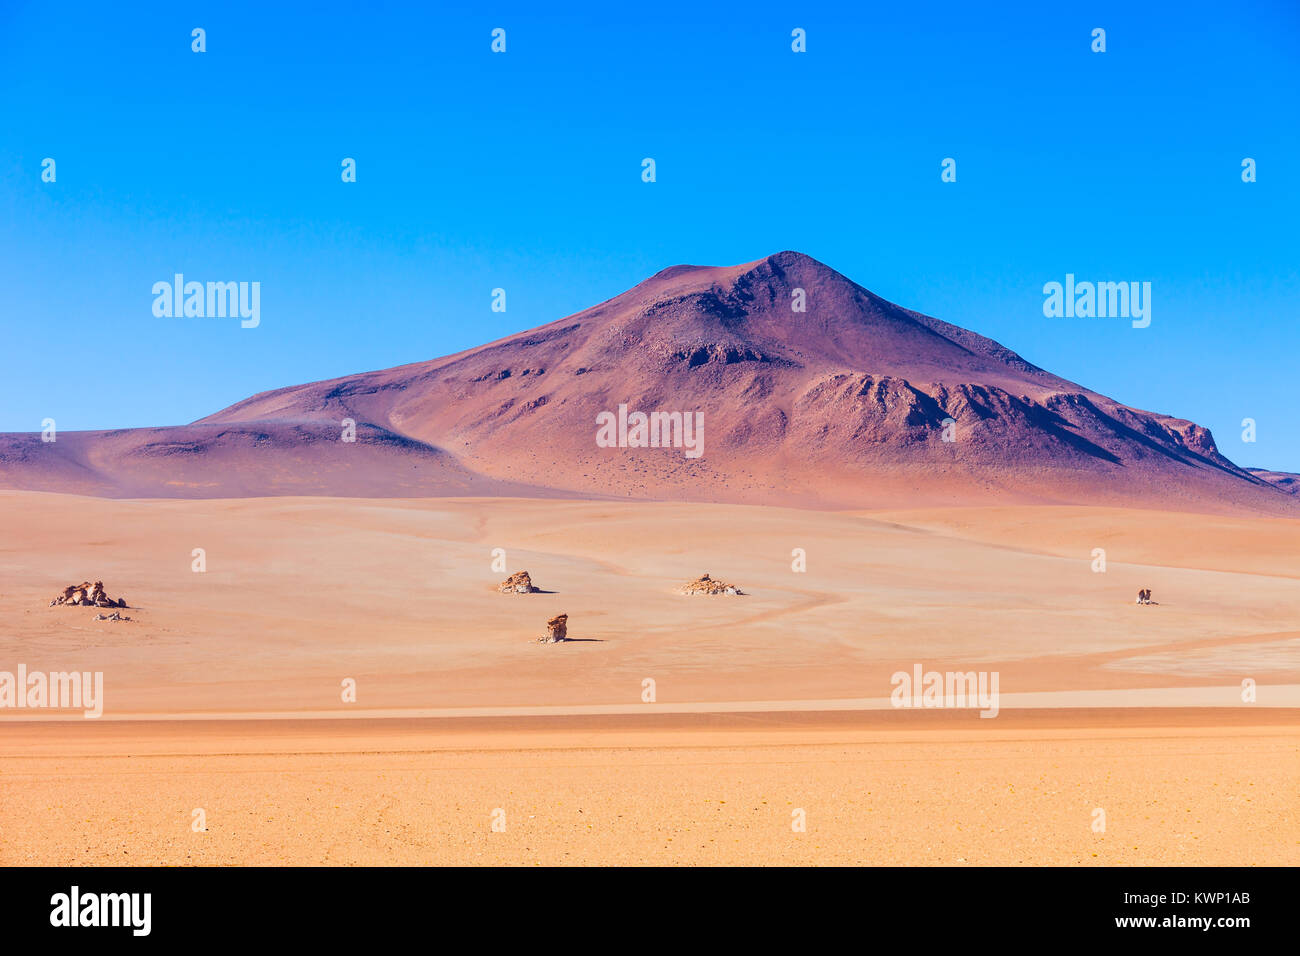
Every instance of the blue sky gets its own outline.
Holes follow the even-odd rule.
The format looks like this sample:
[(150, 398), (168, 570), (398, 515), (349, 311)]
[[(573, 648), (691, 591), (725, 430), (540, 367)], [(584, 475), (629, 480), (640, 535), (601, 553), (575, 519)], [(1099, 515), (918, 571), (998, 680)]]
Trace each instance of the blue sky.
[[(1136, 406), (1209, 425), (1225, 454), (1240, 464), (1300, 471), (1300, 429), (1296, 416), (1300, 242), (1300, 13), (1295, 2), (1019, 4), (477, 4), (468, 12), (417, 4), (315, 4), (299, 13), (260, 4), (40, 4), (0, 3), (0, 329), (8, 356), (0, 386), (0, 431), (33, 431), (49, 416), (64, 430), (188, 422), (261, 390), (436, 357), (541, 324), (598, 302), (675, 263), (734, 264), (790, 248), (813, 255), (885, 298), (990, 336), (1051, 371)], [(150, 287), (179, 271), (191, 279), (260, 281), (261, 327), (241, 330), (238, 320), (155, 318)], [(1042, 285), (1069, 273), (1081, 279), (1152, 282), (1152, 326), (1137, 331), (1123, 318), (1044, 318)], [(490, 53), (492, 28), (507, 29), (507, 53)], [(942, 158), (957, 159), (957, 183), (940, 183)], [(342, 158), (358, 160), (358, 182), (340, 182)], [(1240, 421), (1257, 419), (1258, 443), (1242, 444)], [(808, 53), (790, 52), (792, 28), (807, 30)], [(656, 158), (658, 182), (641, 182), (642, 158)], [(507, 289), (507, 312), (490, 311), (492, 288)], [(1241, 182), (1242, 158), (1257, 160), (1258, 182)], [(191, 52), (192, 28), (207, 30), (207, 53)], [(1107, 52), (1090, 52), (1093, 28), (1106, 29)], [(57, 182), (41, 182), (43, 158), (56, 159)]]

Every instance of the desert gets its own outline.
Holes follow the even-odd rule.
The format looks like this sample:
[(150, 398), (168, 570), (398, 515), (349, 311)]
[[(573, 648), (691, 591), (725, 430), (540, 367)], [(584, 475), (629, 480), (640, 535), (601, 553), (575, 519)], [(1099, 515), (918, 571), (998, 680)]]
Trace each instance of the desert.
[[(1300, 527), (1293, 475), (1238, 467), (1199, 424), (1126, 406), (1038, 368), (992, 340), (886, 302), (808, 256), (782, 252), (738, 267), (671, 267), (621, 296), (566, 319), (443, 359), (263, 393), (188, 425), (0, 438), (0, 670), (100, 675), (99, 715), (88, 721), (69, 708), (0, 708), (0, 864), (988, 865), (1285, 864), (1300, 862), (1300, 622), (1296, 616)], [(624, 408), (704, 416), (709, 442), (696, 458), (667, 443), (598, 442), (598, 427)], [(794, 289), (805, 290), (808, 316), (789, 312)]]
[[(6, 711), (0, 724), (0, 863), (714, 864), (1289, 863), (1300, 861), (1294, 796), (1300, 783), (1300, 639), (1291, 598), (1300, 569), (1290, 520), (1196, 516), (1195, 535), (1185, 514), (1040, 507), (842, 514), (741, 506), (510, 499), (133, 501), (3, 492), (4, 540), (40, 543), (0, 553), (6, 583), (0, 610), (12, 625), (0, 646), (0, 660), (104, 673), (103, 716), (90, 722), (59, 711)], [(1002, 707), (993, 721), (972, 710), (894, 709), (890, 676), (919, 662), (928, 669), (997, 671)], [(95, 624), (92, 609), (49, 608), (45, 583), (89, 566), (140, 595), (130, 624)], [(556, 592), (505, 601), (495, 592), (492, 548), (540, 569)], [(726, 564), (748, 596), (687, 600), (675, 591), (691, 567)], [(542, 649), (533, 639), (561, 600), (591, 640)], [(1156, 581), (1160, 618), (1132, 605), (1130, 581)], [(1104, 575), (1091, 571), (1091, 545), (1101, 540), (1113, 557)], [(90, 518), (121, 537), (87, 542), (83, 530)], [(56, 846), (42, 838), (53, 820), (77, 836)], [(209, 570), (195, 574), (189, 553), (206, 546)], [(806, 549), (808, 571), (791, 571), (790, 550)], [(790, 831), (793, 809), (808, 813), (806, 832)], [(1108, 815), (1105, 835), (1091, 831), (1096, 808)], [(1257, 701), (1242, 703), (1245, 679), (1258, 683)], [(489, 828), (495, 809), (506, 813), (506, 833)], [(207, 831), (191, 830), (193, 810), (204, 809)], [(355, 703), (339, 691), (355, 680)]]

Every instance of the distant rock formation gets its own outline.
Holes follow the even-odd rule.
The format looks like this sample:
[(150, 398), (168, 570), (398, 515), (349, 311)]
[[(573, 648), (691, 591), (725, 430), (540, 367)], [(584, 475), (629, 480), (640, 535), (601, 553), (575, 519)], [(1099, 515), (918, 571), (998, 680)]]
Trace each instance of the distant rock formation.
[(689, 596), (698, 594), (715, 595), (719, 594), (736, 595), (741, 595), (745, 593), (737, 587), (711, 578), (706, 572), (701, 577), (682, 586), (678, 592)]
[(512, 574), (503, 582), (499, 586), (498, 590), (502, 593), (535, 593), (540, 590), (533, 586), (529, 573), (525, 571), (520, 571)]
[(94, 582), (85, 582), (67, 587), (51, 601), (49, 606), (87, 606), (105, 608), (128, 608), (125, 600), (120, 598), (114, 601), (105, 591), (102, 580)]
[(546, 636), (538, 639), (540, 643), (555, 643), (562, 642), (567, 640), (567, 614), (561, 614), (547, 621), (547, 628), (548, 632)]

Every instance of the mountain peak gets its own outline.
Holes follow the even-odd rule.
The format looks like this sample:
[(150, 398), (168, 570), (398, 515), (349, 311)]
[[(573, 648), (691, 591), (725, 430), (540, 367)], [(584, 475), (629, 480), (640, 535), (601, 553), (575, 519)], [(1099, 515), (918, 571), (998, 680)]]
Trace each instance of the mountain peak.
[(838, 275), (833, 269), (816, 259), (806, 254), (791, 250), (785, 250), (767, 256), (740, 268), (750, 268), (766, 265), (776, 270), (786, 271), (794, 269), (814, 269)]
[(800, 252), (787, 250), (775, 253), (753, 262), (733, 267), (738, 276), (769, 281), (790, 289), (803, 284), (819, 285), (828, 282), (838, 282), (854, 288), (861, 288), (846, 277), (829, 266), (812, 257)]
[[(1181, 496), (1189, 502), (1250, 502), (1252, 507), (1294, 511), (1297, 499), (1223, 458), (1204, 429), (1190, 422), (1134, 409), (1035, 367), (1007, 348), (964, 328), (894, 305), (806, 254), (785, 250), (737, 266), (671, 266), (623, 294), (566, 318), (446, 358), (261, 393), (187, 427), (61, 436), (57, 447), (19, 436), (0, 440), (0, 486), (86, 488), (92, 493), (216, 496), (304, 493), (385, 496), (493, 493), (661, 498), (849, 507), (1011, 500), (1128, 503)], [(689, 455), (673, 445), (603, 444), (595, 438), (600, 417), (657, 413), (701, 425)], [(340, 444), (340, 423), (353, 421), (355, 442)]]
[(835, 276), (846, 282), (850, 281), (828, 266), (808, 255), (795, 251), (785, 250), (745, 263), (728, 266), (706, 266), (687, 264), (680, 264), (663, 269), (642, 284), (662, 285), (674, 281), (698, 282), (727, 284), (743, 276), (759, 275), (782, 278), (792, 274), (798, 275)]

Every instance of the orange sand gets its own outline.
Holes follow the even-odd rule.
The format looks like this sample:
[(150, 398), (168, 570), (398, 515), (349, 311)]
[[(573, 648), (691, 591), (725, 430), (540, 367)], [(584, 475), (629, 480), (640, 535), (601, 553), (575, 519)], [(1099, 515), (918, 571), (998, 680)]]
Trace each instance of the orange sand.
[[(0, 669), (103, 670), (106, 715), (94, 722), (49, 712), (0, 711), (0, 863), (1223, 863), (1300, 863), (1300, 622), (1296, 614), (1300, 521), (1095, 508), (968, 508), (852, 515), (742, 506), (512, 500), (338, 500), (116, 501), (0, 491)], [(931, 670), (997, 670), (1004, 701), (1000, 716), (889, 709), (890, 676), (919, 662)], [(130, 604), (131, 623), (93, 622), (95, 610), (45, 607), (63, 581), (98, 578)], [(506, 550), (506, 572), (526, 569), (548, 594), (498, 595), (493, 548)], [(683, 597), (673, 589), (705, 571), (741, 586), (744, 597)], [(567, 611), (572, 644), (537, 645), (546, 618)], [(1243, 678), (1258, 682), (1257, 704), (1239, 701)], [(1137, 588), (1152, 587), (1158, 607), (1134, 606)], [(192, 809), (206, 809), (208, 832), (191, 831)], [(1090, 570), (1095, 547), (1107, 549), (1107, 573)], [(357, 703), (340, 700), (343, 679), (357, 680)], [(192, 549), (206, 549), (207, 573), (192, 572)], [(791, 831), (791, 811), (806, 810), (807, 833)], [(506, 832), (491, 831), (493, 809), (505, 810)], [(806, 552), (806, 573), (791, 570), (794, 548)], [(1091, 830), (1096, 807), (1106, 811), (1106, 833)], [(642, 702), (644, 679), (655, 681), (656, 702)], [(468, 711), (500, 716), (420, 718)]]

